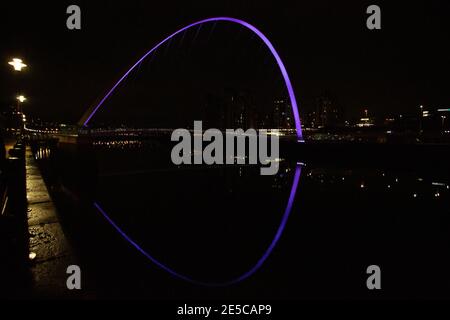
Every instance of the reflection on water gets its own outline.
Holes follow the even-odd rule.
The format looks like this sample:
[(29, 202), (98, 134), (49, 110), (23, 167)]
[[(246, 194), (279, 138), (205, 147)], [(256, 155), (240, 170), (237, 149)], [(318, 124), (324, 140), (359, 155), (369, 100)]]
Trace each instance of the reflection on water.
[(144, 147), (144, 142), (140, 140), (110, 140), (104, 141), (101, 140), (93, 142), (93, 146), (96, 148), (119, 149), (140, 148)]
[[(303, 169), (291, 214), (284, 233), (270, 258), (255, 278), (267, 285), (267, 296), (309, 297), (316, 296), (339, 296), (343, 292), (353, 297), (364, 295), (365, 268), (372, 264), (380, 264), (386, 270), (391, 287), (383, 290), (393, 296), (448, 296), (450, 281), (447, 271), (450, 266), (447, 252), (450, 247), (449, 176), (426, 168), (418, 168), (414, 170), (371, 167), (350, 167), (307, 163)], [(195, 279), (218, 282), (235, 277), (255, 264), (273, 240), (287, 204), (297, 162), (287, 158), (281, 162), (278, 175), (261, 177), (258, 166), (173, 166), (170, 161), (170, 149), (158, 143), (147, 143), (139, 147), (131, 142), (109, 143), (103, 141), (83, 155), (78, 151), (66, 156), (64, 150), (37, 150), (36, 157), (53, 172), (53, 180), (70, 187), (82, 197), (88, 195), (89, 201), (98, 201), (119, 227), (148, 252), (165, 264)], [(94, 237), (100, 238), (108, 232), (95, 228)]]
[(185, 272), (198, 278), (218, 280), (228, 279), (248, 269), (255, 264), (270, 244), (278, 228), (288, 201), (294, 175), (295, 167), (284, 161), (277, 176), (260, 176), (258, 167), (252, 166), (217, 166), (213, 167), (199, 166), (178, 167), (162, 170), (154, 167), (146, 173), (118, 175), (102, 175), (98, 182), (98, 200), (118, 224), (125, 230), (144, 248), (166, 264), (173, 266), (182, 266)]
[(46, 160), (50, 158), (51, 156), (51, 148), (49, 147), (40, 147), (35, 151), (34, 156), (34, 158), (37, 160)]
[(450, 185), (448, 180), (441, 177), (437, 177), (429, 176), (415, 172), (410, 172), (388, 171), (381, 169), (362, 169), (314, 168), (305, 169), (306, 175), (306, 180), (319, 190), (332, 188), (356, 192), (378, 193), (385, 196), (394, 195), (400, 200), (409, 198), (414, 199), (433, 199), (437, 201), (443, 198), (448, 198), (450, 194)]

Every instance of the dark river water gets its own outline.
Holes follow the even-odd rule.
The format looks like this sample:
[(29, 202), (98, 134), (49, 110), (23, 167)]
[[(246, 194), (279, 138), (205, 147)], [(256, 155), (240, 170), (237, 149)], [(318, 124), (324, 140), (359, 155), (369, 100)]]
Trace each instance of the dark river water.
[[(363, 165), (304, 162), (286, 157), (280, 159), (278, 175), (261, 177), (258, 166), (231, 166), (173, 165), (170, 161), (170, 149), (157, 143), (103, 142), (86, 149), (56, 148), (36, 148), (36, 155), (59, 209), (63, 225), (88, 277), (86, 288), (97, 297), (143, 297), (167, 299), (188, 298), (441, 298), (450, 297), (449, 258), (450, 240), (449, 177), (440, 170), (424, 167), (405, 169)], [(368, 291), (366, 268), (377, 264), (381, 269), (382, 291)]]

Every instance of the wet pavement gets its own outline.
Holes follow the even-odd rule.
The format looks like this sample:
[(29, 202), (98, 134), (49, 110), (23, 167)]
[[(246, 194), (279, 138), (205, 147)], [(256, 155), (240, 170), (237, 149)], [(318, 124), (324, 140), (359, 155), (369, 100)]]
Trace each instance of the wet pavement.
[(37, 165), (37, 164), (29, 147), (26, 152), (26, 179), (27, 189), (28, 211), (29, 245), (30, 256), (34, 256), (31, 266), (32, 282), (32, 295), (42, 297), (65, 297), (74, 294), (66, 288), (66, 283), (67, 277), (66, 270), (69, 265), (77, 264), (77, 261), (62, 229), (57, 212)]

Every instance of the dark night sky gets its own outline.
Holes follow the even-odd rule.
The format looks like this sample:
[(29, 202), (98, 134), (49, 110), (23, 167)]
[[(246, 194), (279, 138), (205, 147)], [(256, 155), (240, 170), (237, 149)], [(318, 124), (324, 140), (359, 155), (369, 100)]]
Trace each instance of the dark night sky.
[[(162, 38), (189, 23), (211, 16), (230, 16), (243, 19), (255, 25), (268, 36), (283, 59), (293, 82), (300, 108), (311, 106), (314, 97), (326, 91), (332, 93), (350, 116), (359, 114), (365, 106), (374, 114), (413, 112), (421, 104), (431, 107), (450, 107), (450, 94), (448, 76), (450, 72), (449, 26), (450, 1), (396, 1), (390, 4), (374, 1), (297, 1), (287, 2), (237, 1), (233, 2), (203, 1), (127, 1), (57, 1), (11, 2), (1, 5), (1, 32), (0, 103), (2, 108), (13, 102), (18, 87), (31, 98), (25, 112), (44, 119), (76, 122), (86, 108), (97, 100), (129, 66)], [(190, 78), (184, 90), (190, 91), (198, 89), (209, 93), (220, 82), (210, 70), (213, 64), (223, 68), (225, 82), (231, 80), (224, 74), (237, 66), (234, 61), (215, 57), (208, 68), (206, 53), (200, 53), (195, 63), (203, 60), (206, 64), (194, 72), (193, 66), (180, 71), (171, 62), (176, 52), (170, 48), (165, 64), (170, 66), (164, 76), (162, 70), (156, 71), (160, 81), (150, 79), (146, 91), (153, 89), (161, 94), (177, 88), (182, 92), (181, 80), (188, 73)], [(66, 6), (77, 3), (82, 9), (82, 31), (69, 31), (66, 27)], [(366, 7), (371, 4), (379, 4), (382, 11), (382, 30), (372, 32), (366, 28)], [(30, 66), (25, 74), (13, 74), (6, 62), (16, 55), (24, 58)], [(242, 75), (243, 83), (250, 81), (261, 88), (264, 76), (255, 73), (254, 77)], [(228, 31), (214, 31), (220, 34), (217, 39), (233, 38), (240, 29), (230, 27)], [(176, 104), (170, 112), (186, 113), (189, 106)], [(220, 52), (220, 42), (213, 41), (211, 52)], [(272, 75), (270, 64), (262, 73)], [(249, 45), (250, 57), (255, 49)], [(144, 80), (138, 79), (141, 87)], [(112, 111), (111, 116), (119, 116)]]

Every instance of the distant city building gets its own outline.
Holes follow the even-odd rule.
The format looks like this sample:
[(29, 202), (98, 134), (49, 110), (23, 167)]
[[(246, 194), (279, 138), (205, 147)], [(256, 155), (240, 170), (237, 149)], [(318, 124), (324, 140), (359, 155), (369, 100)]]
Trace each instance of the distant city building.
[(277, 99), (274, 102), (272, 117), (272, 128), (279, 129), (290, 129), (294, 128), (294, 122), (291, 104), (290, 104), (289, 100), (285, 98)]
[(249, 93), (242, 91), (237, 91), (228, 89), (220, 94), (209, 94), (207, 97), (206, 106), (204, 112), (204, 119), (208, 127), (218, 128), (223, 130), (229, 128), (240, 128), (245, 129), (257, 127), (257, 113), (253, 98)]
[(342, 125), (343, 120), (342, 117), (342, 110), (337, 104), (328, 94), (327, 94), (316, 98), (316, 110), (310, 114), (314, 116), (313, 124), (315, 128), (334, 127)]
[(359, 122), (355, 125), (358, 127), (370, 127), (375, 125), (375, 119), (371, 117), (362, 117), (364, 118), (360, 118)]
[(363, 111), (363, 115), (356, 124), (357, 127), (371, 127), (375, 125), (376, 123), (376, 118), (369, 115), (369, 111), (368, 109), (364, 109)]
[(10, 130), (16, 130), (20, 129), (23, 125), (24, 117), (22, 113), (17, 111), (18, 110), (17, 106), (9, 106), (4, 112), (3, 110), (2, 116), (3, 120), (2, 120), (4, 128), (9, 131)]
[(316, 121), (316, 112), (314, 111), (308, 111), (310, 112), (306, 112), (302, 117), (302, 126), (306, 127), (307, 128), (317, 128)]
[(450, 108), (439, 108), (435, 110), (424, 109), (421, 116), (419, 120), (419, 126), (424, 133), (430, 133), (432, 132), (446, 134), (450, 134)]

